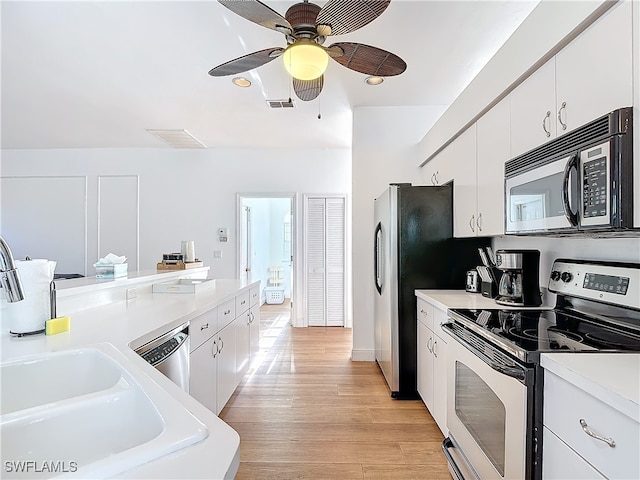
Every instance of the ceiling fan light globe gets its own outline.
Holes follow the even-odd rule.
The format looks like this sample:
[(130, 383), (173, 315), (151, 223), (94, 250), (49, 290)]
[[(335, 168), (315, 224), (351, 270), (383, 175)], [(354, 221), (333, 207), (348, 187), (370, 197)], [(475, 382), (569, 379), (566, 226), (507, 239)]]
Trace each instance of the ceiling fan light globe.
[(312, 80), (318, 78), (325, 73), (328, 63), (329, 57), (324, 49), (312, 41), (300, 41), (288, 46), (283, 55), (283, 63), (288, 73), (295, 78), (302, 80)]

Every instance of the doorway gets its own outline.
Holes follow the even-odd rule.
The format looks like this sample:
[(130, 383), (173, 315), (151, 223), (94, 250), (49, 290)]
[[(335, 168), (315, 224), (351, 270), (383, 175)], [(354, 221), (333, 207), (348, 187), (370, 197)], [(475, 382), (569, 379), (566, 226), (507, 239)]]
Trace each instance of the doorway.
[(290, 304), (291, 312), (290, 318), (296, 318), (294, 314), (295, 308), (295, 234), (296, 230), (295, 221), (295, 194), (239, 194), (237, 204), (238, 234), (238, 278), (247, 282), (260, 281), (261, 295), (261, 304)]

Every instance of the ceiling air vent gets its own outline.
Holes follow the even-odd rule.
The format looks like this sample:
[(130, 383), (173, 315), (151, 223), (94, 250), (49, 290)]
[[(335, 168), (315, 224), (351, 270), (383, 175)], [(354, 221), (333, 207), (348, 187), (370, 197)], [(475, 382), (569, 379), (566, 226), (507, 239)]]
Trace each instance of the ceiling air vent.
[(267, 100), (267, 103), (269, 107), (274, 109), (285, 108), (294, 108), (294, 103), (293, 101), (291, 98), (284, 100)]
[(186, 130), (159, 130), (147, 129), (148, 132), (160, 139), (172, 147), (177, 148), (208, 148), (204, 144), (197, 139)]

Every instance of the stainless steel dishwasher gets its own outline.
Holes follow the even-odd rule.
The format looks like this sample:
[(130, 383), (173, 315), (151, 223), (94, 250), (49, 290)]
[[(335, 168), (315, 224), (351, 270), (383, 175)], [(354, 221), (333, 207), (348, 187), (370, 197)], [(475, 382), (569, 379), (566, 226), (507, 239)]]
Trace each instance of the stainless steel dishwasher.
[(136, 349), (135, 352), (188, 393), (189, 389), (189, 367), (190, 341), (187, 323), (180, 326), (168, 332), (148, 343)]

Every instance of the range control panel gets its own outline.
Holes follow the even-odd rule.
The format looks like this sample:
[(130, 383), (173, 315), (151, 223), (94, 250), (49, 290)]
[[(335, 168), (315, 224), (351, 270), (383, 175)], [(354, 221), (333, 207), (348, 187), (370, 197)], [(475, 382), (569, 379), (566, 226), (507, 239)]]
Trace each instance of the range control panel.
[(556, 260), (553, 265), (549, 281), (549, 290), (559, 294), (583, 298), (636, 309), (640, 309), (640, 264), (625, 264), (601, 262), (590, 262), (566, 260)]

